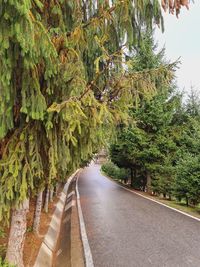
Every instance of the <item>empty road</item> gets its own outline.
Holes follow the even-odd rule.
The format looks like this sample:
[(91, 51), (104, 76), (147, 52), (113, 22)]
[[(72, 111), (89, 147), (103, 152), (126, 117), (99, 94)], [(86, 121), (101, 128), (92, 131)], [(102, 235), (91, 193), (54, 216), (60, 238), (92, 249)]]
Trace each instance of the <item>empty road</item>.
[(90, 167), (84, 169), (80, 175), (78, 184), (84, 220), (95, 267), (145, 267), (149, 266), (160, 267), (200, 267), (200, 222), (197, 221), (184, 215), (141, 197), (124, 189), (108, 179), (101, 174), (99, 165), (90, 165)]

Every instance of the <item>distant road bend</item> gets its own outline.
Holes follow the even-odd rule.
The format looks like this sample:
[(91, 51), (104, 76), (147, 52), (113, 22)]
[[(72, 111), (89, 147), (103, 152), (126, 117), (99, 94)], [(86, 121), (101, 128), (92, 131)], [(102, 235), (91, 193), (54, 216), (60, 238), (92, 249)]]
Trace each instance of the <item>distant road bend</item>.
[(78, 184), (84, 220), (95, 267), (145, 267), (149, 266), (158, 267), (200, 267), (200, 222), (184, 215), (141, 197), (124, 189), (107, 178), (100, 173), (100, 166), (93, 164), (83, 170), (79, 178)]

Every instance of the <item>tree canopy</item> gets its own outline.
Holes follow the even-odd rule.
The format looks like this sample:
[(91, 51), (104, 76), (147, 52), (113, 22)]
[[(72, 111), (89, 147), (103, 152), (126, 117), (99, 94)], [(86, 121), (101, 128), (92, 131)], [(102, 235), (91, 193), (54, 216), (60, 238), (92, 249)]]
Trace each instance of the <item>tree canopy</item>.
[[(137, 184), (137, 177), (143, 181), (142, 184), (145, 184), (149, 177), (157, 174), (161, 174), (161, 168), (165, 172), (163, 168), (164, 163), (167, 158), (169, 159), (169, 151), (174, 149), (173, 141), (168, 138), (171, 132), (170, 125), (173, 117), (175, 102), (175, 97), (173, 100), (170, 95), (172, 90), (172, 85), (165, 86), (157, 80), (156, 87), (156, 94), (150, 98), (144, 95), (140, 95), (140, 101), (138, 105), (130, 109), (130, 115), (132, 119), (129, 127), (125, 126), (120, 129), (116, 143), (111, 145), (111, 158), (119, 167), (128, 167), (133, 170), (135, 174), (132, 178), (132, 186), (134, 183), (134, 179)], [(153, 39), (152, 33), (145, 33), (143, 39), (143, 44), (138, 50), (133, 62), (132, 69), (133, 72), (138, 70), (159, 68), (158, 67), (164, 63), (164, 49), (157, 53), (156, 52), (156, 46)]]
[[(163, 84), (157, 83), (157, 94), (148, 98), (140, 94), (140, 101), (137, 107), (130, 108), (129, 113), (131, 118), (128, 125), (122, 125), (118, 128), (118, 132), (116, 140), (110, 144), (110, 158), (115, 164), (121, 168), (132, 169), (131, 181), (131, 185), (138, 189), (146, 190), (152, 193), (170, 197), (176, 197), (178, 200), (185, 199), (187, 204), (195, 205), (199, 203), (199, 184), (200, 178), (198, 165), (199, 163), (199, 114), (200, 104), (198, 95), (193, 89), (187, 100), (183, 101), (183, 95), (176, 90), (173, 80), (169, 85), (163, 88)], [(134, 72), (142, 69), (158, 67), (163, 61), (164, 51), (162, 49), (159, 53), (155, 53), (155, 46), (151, 34), (146, 34), (143, 40), (143, 44), (137, 51), (132, 68)]]
[(9, 216), (11, 206), (17, 205), (32, 194), (34, 194), (45, 185), (49, 185), (60, 179), (64, 179), (82, 163), (86, 161), (101, 145), (107, 132), (114, 124), (127, 117), (126, 111), (131, 103), (133, 98), (136, 103), (140, 93), (150, 94), (155, 90), (157, 82), (167, 84), (172, 77), (173, 65), (162, 64), (157, 68), (133, 72), (129, 71), (129, 58), (134, 48), (142, 44), (141, 32), (144, 27), (151, 29), (155, 23), (162, 27), (163, 21), (159, 1), (118, 1), (41, 1), (37, 0), (15, 1), (9, 0), (0, 2), (0, 66), (0, 191), (0, 219)]

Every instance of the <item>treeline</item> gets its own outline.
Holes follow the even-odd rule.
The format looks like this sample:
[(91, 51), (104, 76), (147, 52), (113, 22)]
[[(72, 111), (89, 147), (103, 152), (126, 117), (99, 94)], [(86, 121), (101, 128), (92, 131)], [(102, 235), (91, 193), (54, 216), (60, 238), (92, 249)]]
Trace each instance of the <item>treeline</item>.
[[(161, 195), (170, 199), (174, 198), (185, 201), (187, 205), (197, 205), (200, 201), (200, 101), (198, 93), (192, 90), (187, 98), (178, 91), (173, 81), (169, 85), (164, 87), (157, 83), (157, 93), (152, 98), (148, 99), (140, 94), (140, 101), (137, 107), (130, 108), (129, 113), (130, 117), (129, 126), (122, 124), (118, 126), (117, 136), (115, 141), (110, 144), (110, 157), (111, 161), (121, 168), (125, 168), (131, 178), (131, 186), (137, 189), (146, 191), (152, 194)], [(135, 60), (135, 64), (132, 66), (133, 70), (140, 70), (144, 68), (154, 68), (159, 66), (164, 60), (164, 50), (158, 53), (156, 51), (152, 35), (146, 35), (146, 41), (137, 53)], [(109, 172), (108, 169), (114, 169), (113, 163), (109, 163), (103, 167), (105, 172)], [(119, 173), (117, 169), (115, 173)]]

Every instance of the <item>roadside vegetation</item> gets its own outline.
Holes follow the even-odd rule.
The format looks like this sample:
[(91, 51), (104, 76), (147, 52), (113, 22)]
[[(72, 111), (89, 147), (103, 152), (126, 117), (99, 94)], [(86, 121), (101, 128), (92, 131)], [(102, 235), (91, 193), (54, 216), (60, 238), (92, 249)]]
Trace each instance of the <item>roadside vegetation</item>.
[[(109, 155), (111, 162), (102, 166), (102, 170), (111, 177), (118, 178), (121, 169), (129, 170), (130, 186), (136, 189), (147, 192), (152, 195), (162, 197), (169, 200), (176, 200), (180, 203), (194, 208), (199, 206), (200, 200), (200, 99), (198, 93), (192, 88), (190, 93), (186, 98), (177, 88), (173, 79), (169, 84), (163, 87), (159, 82), (157, 85), (157, 93), (149, 99), (140, 94), (140, 101), (137, 106), (129, 108), (129, 125), (119, 124), (115, 140), (110, 142), (109, 151)], [(162, 64), (165, 59), (164, 50), (157, 52), (152, 35), (146, 34), (144, 38), (143, 46), (137, 51), (132, 69), (137, 71), (148, 68), (155, 68)], [(118, 166), (117, 175), (113, 172)]]
[(129, 172), (128, 170), (124, 168), (120, 168), (112, 162), (107, 162), (102, 165), (101, 169), (105, 174), (114, 179), (119, 180), (124, 183), (128, 182)]

